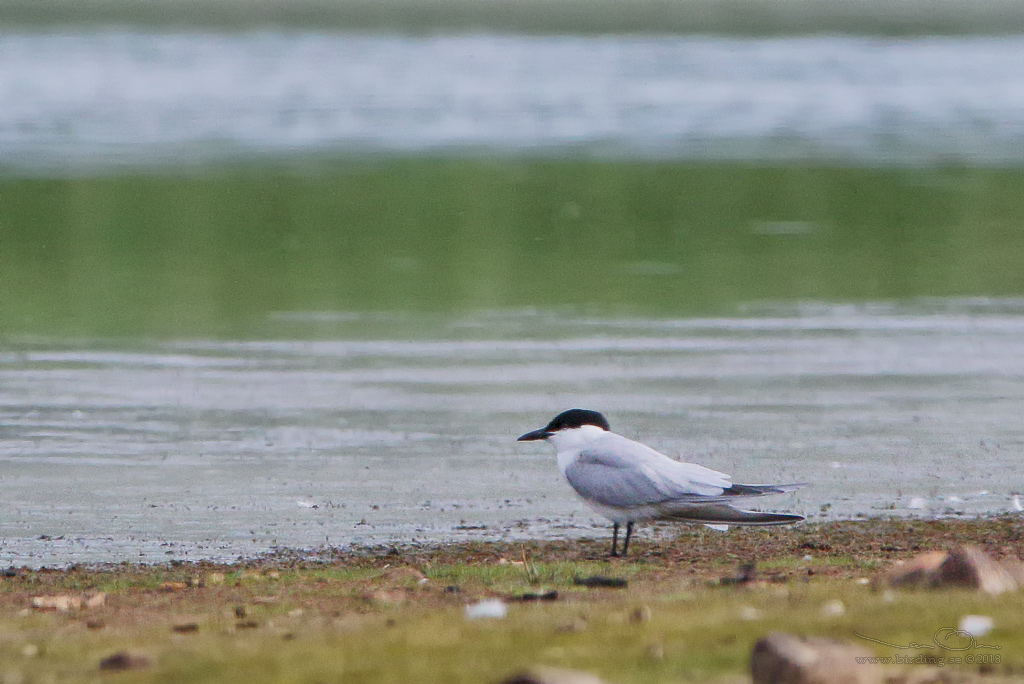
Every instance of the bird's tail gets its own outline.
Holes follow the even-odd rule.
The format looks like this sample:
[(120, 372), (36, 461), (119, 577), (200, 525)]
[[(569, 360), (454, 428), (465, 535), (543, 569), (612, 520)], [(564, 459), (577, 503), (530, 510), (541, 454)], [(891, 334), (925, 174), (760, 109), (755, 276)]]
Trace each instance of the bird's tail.
[(709, 504), (711, 505), (673, 507), (662, 512), (664, 518), (686, 522), (722, 525), (757, 525), (761, 526), (791, 524), (802, 521), (804, 517), (799, 515), (738, 510), (724, 504)]

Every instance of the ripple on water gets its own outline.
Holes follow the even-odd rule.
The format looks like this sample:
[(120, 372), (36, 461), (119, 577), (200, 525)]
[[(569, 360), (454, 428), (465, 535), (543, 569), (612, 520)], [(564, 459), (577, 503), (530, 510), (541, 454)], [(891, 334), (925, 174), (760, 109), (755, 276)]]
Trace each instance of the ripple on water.
[(560, 481), (550, 449), (515, 443), (515, 437), (569, 406), (595, 407), (607, 414), (616, 430), (668, 452), (734, 474), (738, 482), (810, 481), (813, 486), (765, 505), (823, 517), (977, 514), (1013, 511), (1024, 380), (1024, 307), (1011, 301), (970, 301), (945, 305), (775, 308), (769, 316), (726, 319), (603, 319), (558, 315), (557, 335), (543, 314), (510, 312), (503, 317), (518, 337), (466, 339), (465, 320), (452, 324), (457, 336), (429, 340), (226, 342), (200, 340), (133, 345), (48, 341), (14, 345), (0, 357), (0, 539), (0, 562), (34, 565), (89, 561), (233, 558), (277, 547), (306, 548), (337, 544), (599, 534), (603, 527)]

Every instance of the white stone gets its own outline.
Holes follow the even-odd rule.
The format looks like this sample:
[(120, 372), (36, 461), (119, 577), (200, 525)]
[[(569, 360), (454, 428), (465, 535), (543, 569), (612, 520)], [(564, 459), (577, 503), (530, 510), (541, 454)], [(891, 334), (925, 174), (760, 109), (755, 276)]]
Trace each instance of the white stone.
[(966, 615), (961, 618), (958, 629), (969, 634), (973, 637), (977, 638), (986, 636), (994, 628), (994, 621), (990, 616), (976, 615)]
[(465, 613), (467, 619), (502, 619), (506, 617), (508, 608), (500, 599), (488, 599), (466, 606)]

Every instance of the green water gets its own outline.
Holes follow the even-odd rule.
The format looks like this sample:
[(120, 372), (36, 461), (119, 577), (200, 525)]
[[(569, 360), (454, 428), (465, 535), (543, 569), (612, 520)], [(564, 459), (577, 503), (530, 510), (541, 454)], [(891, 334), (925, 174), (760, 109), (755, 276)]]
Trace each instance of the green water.
[[(372, 312), (453, 314), (529, 307), (617, 315), (668, 317), (741, 314), (750, 302), (799, 300), (857, 302), (932, 297), (1012, 297), (1024, 294), (1024, 172), (1018, 169), (890, 169), (509, 159), (496, 161), (424, 158), (263, 164), (88, 177), (0, 179), (0, 330), (7, 335), (191, 338), (207, 336), (248, 339), (274, 336), (280, 312)], [(344, 331), (327, 324), (309, 327), (310, 336), (336, 336)]]
[(768, 509), (817, 516), (990, 514), (1019, 509), (1020, 410), (1024, 392), (1024, 171), (1019, 169), (857, 168), (465, 157), (392, 159), (313, 159), (60, 177), (0, 177), (0, 563), (37, 565), (100, 561), (235, 558), (280, 547), (594, 535), (607, 532), (560, 480), (550, 449), (516, 443), (516, 437), (572, 405), (601, 409), (619, 431), (669, 453), (734, 475), (737, 482), (812, 482), (807, 489), (765, 504)]
[(195, 27), (241, 30), (257, 28), (400, 32), (518, 32), (541, 33), (696, 33), (750, 35), (841, 33), (892, 35), (993, 34), (1019, 33), (1024, 27), (1024, 6), (1013, 0), (987, 0), (983, 2), (936, 0), (715, 0), (518, 0), (509, 3), (484, 0), (115, 0), (5, 0), (0, 3), (0, 26), (50, 27), (56, 25), (129, 25), (168, 28)]

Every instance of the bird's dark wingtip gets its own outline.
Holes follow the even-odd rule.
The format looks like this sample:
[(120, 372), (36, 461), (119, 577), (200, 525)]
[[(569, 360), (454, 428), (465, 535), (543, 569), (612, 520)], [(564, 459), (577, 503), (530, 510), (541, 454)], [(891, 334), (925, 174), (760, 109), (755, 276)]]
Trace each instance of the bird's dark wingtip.
[(769, 485), (754, 485), (734, 484), (723, 491), (723, 495), (745, 497), (789, 493), (808, 485), (806, 483), (793, 483), (789, 484)]

